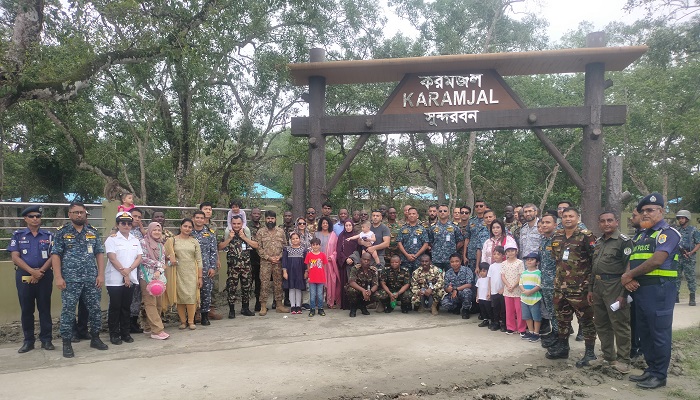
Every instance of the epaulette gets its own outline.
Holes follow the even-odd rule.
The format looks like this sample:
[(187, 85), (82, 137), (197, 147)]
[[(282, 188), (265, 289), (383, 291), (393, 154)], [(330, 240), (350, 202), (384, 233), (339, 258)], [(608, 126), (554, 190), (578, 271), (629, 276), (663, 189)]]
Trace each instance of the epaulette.
[(587, 229), (582, 229), (581, 232), (585, 235), (591, 235), (592, 233), (593, 232)]
[(622, 240), (632, 240), (629, 237), (622, 233), (620, 233), (619, 236)]

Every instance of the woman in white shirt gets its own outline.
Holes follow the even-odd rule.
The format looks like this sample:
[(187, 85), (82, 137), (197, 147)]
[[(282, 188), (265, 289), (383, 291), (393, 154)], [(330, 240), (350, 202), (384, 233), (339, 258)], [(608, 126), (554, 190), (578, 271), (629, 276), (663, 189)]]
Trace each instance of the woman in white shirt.
[(134, 288), (138, 286), (137, 269), (141, 262), (142, 256), (142, 250), (140, 242), (131, 232), (133, 218), (129, 212), (119, 212), (116, 217), (118, 232), (113, 236), (108, 237), (104, 244), (108, 260), (105, 272), (105, 284), (110, 298), (108, 312), (108, 325), (111, 343), (119, 346), (123, 342), (130, 343), (134, 341), (130, 334), (130, 309)]

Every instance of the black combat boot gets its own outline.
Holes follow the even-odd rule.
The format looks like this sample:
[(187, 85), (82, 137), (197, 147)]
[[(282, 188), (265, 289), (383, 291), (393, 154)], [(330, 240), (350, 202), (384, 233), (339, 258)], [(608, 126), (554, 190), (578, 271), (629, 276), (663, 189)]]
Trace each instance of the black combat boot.
[(235, 319), (236, 315), (235, 314), (235, 307), (233, 304), (229, 304), (229, 311), (228, 318), (231, 319)]
[(118, 334), (116, 334), (110, 333), (110, 342), (114, 345), (120, 345), (123, 343), (120, 335)]
[(211, 325), (208, 314), (208, 312), (201, 312), (201, 325), (203, 326), (207, 326)]
[(558, 341), (558, 332), (554, 329), (549, 335), (541, 337), (541, 346), (544, 348), (549, 348), (555, 345)]
[(92, 334), (91, 337), (90, 347), (100, 350), (107, 350), (108, 346), (100, 340), (99, 333), (96, 334)]
[(465, 308), (462, 308), (461, 311), (461, 315), (462, 319), (469, 319), (470, 317), (469, 309)]
[(72, 340), (70, 339), (63, 339), (63, 356), (66, 358), (73, 358), (74, 356), (74, 352), (72, 346)]
[(249, 310), (249, 303), (242, 303), (242, 307), (240, 311), (240, 314), (246, 316), (255, 316), (255, 314)]
[(696, 306), (696, 304), (695, 293), (690, 293), (689, 307), (690, 306)]
[(349, 316), (350, 317), (356, 317), (357, 308), (354, 306), (350, 309)]
[(256, 297), (256, 303), (254, 307), (254, 311), (257, 312), (259, 312), (261, 309), (261, 302), (260, 304), (259, 298)]
[(402, 304), (401, 307), (401, 312), (405, 314), (407, 314), (411, 309), (411, 305), (409, 304), (405, 304), (407, 305)]
[(576, 336), (575, 340), (580, 342), (583, 341), (584, 341), (584, 337), (582, 329), (582, 326), (579, 325), (578, 331)]
[(569, 338), (567, 337), (565, 338), (559, 338), (555, 346), (549, 348), (545, 356), (548, 359), (567, 359), (569, 355)]
[(386, 305), (385, 303), (384, 313), (391, 313), (394, 309), (395, 308), (391, 307), (391, 303), (387, 303)]
[(367, 309), (367, 305), (368, 303), (363, 301), (361, 304), (360, 309), (361, 313), (364, 315), (370, 315), (370, 313)]
[(592, 365), (597, 358), (595, 354), (594, 347), (594, 343), (586, 343), (584, 356), (580, 360), (576, 362), (576, 367), (579, 368)]

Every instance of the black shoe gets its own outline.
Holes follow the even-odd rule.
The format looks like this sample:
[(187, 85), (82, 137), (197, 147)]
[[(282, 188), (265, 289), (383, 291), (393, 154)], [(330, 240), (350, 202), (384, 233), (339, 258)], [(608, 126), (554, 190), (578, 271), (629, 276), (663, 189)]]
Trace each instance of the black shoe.
[(305, 310), (310, 310), (311, 308), (309, 304), (307, 303), (302, 303), (301, 308)]
[(461, 313), (461, 318), (464, 319), (468, 319), (470, 318), (470, 314), (468, 309), (462, 308)]
[(102, 342), (100, 338), (99, 339), (99, 334), (94, 334), (96, 335), (92, 335), (92, 338), (90, 343), (90, 347), (100, 350), (107, 350), (108, 346)]
[(273, 309), (276, 309), (277, 305), (276, 304), (276, 300), (273, 300), (273, 302), (271, 308), (271, 309), (275, 310)]
[(74, 343), (79, 343), (81, 341), (80, 337), (77, 337), (79, 336), (74, 334), (71, 339), (71, 342)]
[(479, 313), (478, 320), (482, 321), (483, 320), (484, 320), (483, 316), (480, 314)]
[(361, 307), (360, 310), (363, 315), (370, 315), (370, 313), (367, 309), (366, 307)]
[(134, 341), (134, 339), (128, 334), (121, 336), (122, 341), (126, 343), (133, 343)]
[(242, 307), (240, 311), (240, 314), (244, 316), (255, 316), (255, 313), (254, 313), (249, 310), (249, 306), (248, 303), (244, 303), (243, 305), (242, 303)]
[(666, 386), (666, 379), (663, 379), (652, 376), (646, 380), (638, 382), (637, 382), (636, 386), (641, 388), (648, 389), (655, 389), (661, 387)]
[(695, 293), (690, 293), (689, 306), (696, 306), (696, 302)]
[(256, 303), (254, 309), (255, 312), (259, 312), (261, 309), (261, 303), (256, 298)]
[(208, 312), (201, 312), (201, 325), (203, 326), (207, 326), (211, 325), (208, 315)]
[(235, 319), (236, 315), (235, 314), (235, 306), (231, 304), (229, 305), (229, 309), (228, 318), (231, 319)]
[(482, 319), (482, 322), (478, 324), (478, 327), (485, 327), (489, 326), (489, 320), (484, 319), (483, 321)]
[(498, 324), (493, 323), (489, 326), (489, 330), (494, 331), (499, 331), (500, 329), (500, 325)]
[(290, 307), (291, 305), (291, 304), (289, 299), (285, 299), (284, 302), (284, 306), (286, 307)]
[(318, 315), (321, 316), (325, 316), (326, 314), (324, 310), (325, 309), (320, 308), (322, 309), (318, 309)]
[(74, 352), (72, 348), (72, 341), (69, 339), (63, 339), (63, 357), (68, 358), (73, 358), (74, 356)]
[(418, 304), (414, 304), (413, 306), (413, 310), (417, 312), (419, 311), (420, 305)]
[(51, 340), (46, 341), (42, 342), (41, 347), (42, 349), (49, 350), (55, 350), (55, 346), (53, 345)]
[(130, 333), (143, 333), (143, 329), (139, 326), (138, 319), (137, 315), (136, 317), (133, 316), (129, 318), (131, 323), (130, 326)]
[(545, 355), (546, 359), (567, 359), (569, 355), (570, 348), (569, 347), (569, 339), (559, 338), (555, 346), (550, 347)]
[(357, 310), (353, 308), (353, 309), (350, 310), (349, 317), (356, 317), (356, 312)]
[(584, 356), (578, 361), (575, 364), (577, 368), (580, 368), (591, 365), (591, 361), (597, 360), (597, 357), (595, 356), (594, 345), (592, 344), (587, 344), (586, 343)]
[(389, 306), (385, 306), (384, 313), (391, 313), (394, 309), (393, 307)]
[(23, 345), (18, 351), (19, 354), (25, 353), (34, 349), (36, 347), (35, 346), (34, 342), (25, 341), (23, 344)]
[(500, 327), (500, 331), (504, 333), (508, 333), (506, 332), (508, 331), (506, 326), (505, 325), (501, 325)]
[(315, 315), (315, 310), (311, 309), (309, 312), (308, 316), (310, 317), (314, 317)]
[(628, 377), (629, 381), (636, 382), (640, 382), (645, 381), (653, 376), (648, 372), (644, 372), (643, 374), (639, 375), (631, 375)]
[(402, 313), (406, 314), (410, 311), (410, 307), (402, 307), (401, 310)]
[(114, 345), (120, 345), (123, 343), (121, 337), (118, 335), (110, 335), (110, 343), (112, 343)]

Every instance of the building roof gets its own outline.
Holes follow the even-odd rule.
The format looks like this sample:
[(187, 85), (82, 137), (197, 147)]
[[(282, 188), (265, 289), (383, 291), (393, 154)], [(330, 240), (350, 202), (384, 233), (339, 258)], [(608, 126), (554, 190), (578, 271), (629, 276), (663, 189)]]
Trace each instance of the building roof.
[(400, 81), (406, 73), (437, 73), (494, 69), (502, 76), (584, 72), (586, 64), (604, 62), (606, 71), (619, 71), (624, 69), (640, 57), (648, 50), (648, 46), (626, 46), (624, 47), (599, 47), (538, 51), (448, 55), (405, 58), (335, 61), (288, 64), (294, 85), (307, 85), (309, 76), (324, 76), (327, 84), (371, 83)]

